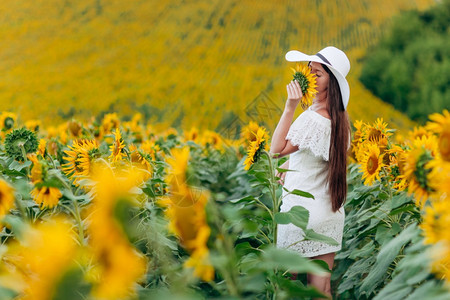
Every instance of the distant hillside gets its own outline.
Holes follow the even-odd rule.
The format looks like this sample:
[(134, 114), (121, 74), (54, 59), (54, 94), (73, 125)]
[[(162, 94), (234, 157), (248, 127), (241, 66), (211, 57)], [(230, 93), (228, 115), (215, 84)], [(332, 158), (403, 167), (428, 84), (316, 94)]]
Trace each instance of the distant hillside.
[[(126, 115), (138, 110), (146, 114), (151, 120), (169, 125), (186, 127), (194, 125), (213, 129), (237, 118), (244, 122), (253, 119), (266, 122), (272, 131), (279, 117), (277, 110), (283, 107), (286, 95), (285, 85), (291, 78), (290, 65), (284, 61), (284, 54), (292, 48), (314, 53), (328, 45), (334, 45), (348, 52), (353, 68), (350, 74), (351, 94), (349, 109), (352, 119), (372, 120), (379, 116), (383, 116), (400, 128), (410, 128), (411, 122), (365, 90), (357, 80), (359, 70), (358, 59), (362, 57), (366, 48), (375, 42), (392, 16), (405, 9), (417, 8), (423, 9), (433, 4), (432, 0), (365, 1), (355, 0), (323, 1), (256, 1), (238, 0), (178, 1), (56, 0), (38, 1), (10, 0), (0, 2), (0, 35), (3, 43), (0, 49), (0, 109), (16, 111), (23, 119), (37, 118), (50, 122), (73, 116), (86, 118), (107, 110), (114, 110)], [(265, 117), (264, 108), (272, 109)]]

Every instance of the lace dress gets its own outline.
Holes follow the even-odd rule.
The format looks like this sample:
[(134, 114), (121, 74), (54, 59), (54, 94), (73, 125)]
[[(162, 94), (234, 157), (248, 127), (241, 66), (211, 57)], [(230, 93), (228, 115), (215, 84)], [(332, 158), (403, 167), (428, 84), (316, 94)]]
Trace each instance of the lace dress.
[(294, 206), (303, 206), (309, 211), (310, 215), (307, 228), (335, 239), (340, 245), (333, 246), (317, 241), (298, 241), (303, 240), (303, 230), (292, 224), (278, 224), (277, 247), (292, 249), (306, 258), (338, 251), (341, 247), (345, 215), (343, 207), (336, 212), (332, 211), (331, 203), (326, 180), (328, 169), (331, 121), (314, 111), (308, 109), (299, 116), (292, 124), (286, 137), (294, 145), (300, 149), (290, 155), (289, 169), (294, 170), (286, 173), (284, 187), (289, 190), (298, 189), (311, 193), (316, 199), (311, 199), (291, 194), (286, 196), (287, 192), (283, 190), (283, 199), (280, 211), (287, 212)]

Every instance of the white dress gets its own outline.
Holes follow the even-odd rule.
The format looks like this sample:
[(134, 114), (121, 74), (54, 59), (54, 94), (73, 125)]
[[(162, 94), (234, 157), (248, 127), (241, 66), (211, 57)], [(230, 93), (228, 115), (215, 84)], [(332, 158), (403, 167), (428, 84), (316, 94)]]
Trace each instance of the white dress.
[(318, 233), (331, 237), (338, 242), (339, 246), (332, 246), (325, 243), (314, 241), (298, 241), (303, 240), (303, 230), (292, 224), (278, 224), (277, 247), (292, 249), (306, 258), (338, 251), (341, 247), (345, 215), (343, 207), (333, 213), (329, 193), (327, 179), (331, 125), (331, 121), (314, 111), (308, 109), (299, 116), (292, 124), (286, 137), (294, 145), (300, 149), (290, 155), (289, 164), (289, 169), (294, 171), (286, 172), (284, 187), (290, 191), (297, 189), (311, 193), (316, 199), (311, 199), (287, 193), (283, 190), (283, 198), (280, 212), (287, 212), (294, 206), (302, 206), (308, 210), (310, 215), (307, 227)]

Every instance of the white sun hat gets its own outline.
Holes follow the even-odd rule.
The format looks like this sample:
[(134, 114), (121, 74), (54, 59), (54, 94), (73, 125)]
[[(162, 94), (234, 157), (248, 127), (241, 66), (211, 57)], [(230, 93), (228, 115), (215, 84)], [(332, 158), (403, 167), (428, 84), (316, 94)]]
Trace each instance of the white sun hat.
[(345, 53), (341, 50), (333, 46), (329, 46), (321, 50), (315, 55), (308, 55), (296, 50), (292, 50), (286, 53), (285, 57), (287, 61), (293, 62), (308, 61), (317, 62), (325, 65), (329, 68), (336, 78), (339, 85), (343, 103), (344, 109), (346, 109), (349, 101), (350, 91), (349, 85), (345, 77), (346, 77), (350, 69), (350, 63)]

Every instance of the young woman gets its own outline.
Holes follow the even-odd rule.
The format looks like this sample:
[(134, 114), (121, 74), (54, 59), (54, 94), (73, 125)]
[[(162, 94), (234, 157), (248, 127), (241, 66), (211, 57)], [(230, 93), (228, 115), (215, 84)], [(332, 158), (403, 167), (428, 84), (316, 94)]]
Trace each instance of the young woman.
[[(270, 151), (274, 156), (281, 157), (291, 154), (289, 160), (281, 167), (296, 171), (278, 174), (284, 181), (284, 186), (289, 190), (299, 189), (313, 194), (316, 199), (309, 199), (283, 192), (283, 202), (280, 209), (283, 213), (290, 210), (294, 206), (302, 206), (309, 210), (310, 215), (308, 227), (319, 233), (329, 236), (338, 242), (339, 246), (332, 246), (324, 243), (312, 241), (302, 241), (304, 231), (292, 224), (278, 226), (277, 246), (291, 249), (306, 257), (324, 260), (332, 270), (335, 252), (341, 249), (345, 213), (342, 206), (346, 198), (347, 188), (346, 178), (347, 168), (347, 153), (350, 143), (350, 126), (346, 109), (349, 99), (349, 85), (345, 78), (350, 68), (350, 63), (344, 52), (334, 47), (326, 47), (314, 55), (307, 55), (298, 51), (289, 51), (286, 55), (286, 61), (303, 61), (308, 62), (312, 72), (317, 76), (317, 94), (312, 105), (305, 111), (292, 123), (294, 112), (303, 95), (298, 82), (293, 81), (287, 85), (287, 99), (284, 111), (272, 137)], [(316, 276), (309, 273), (307, 282), (331, 297), (330, 276)]]

